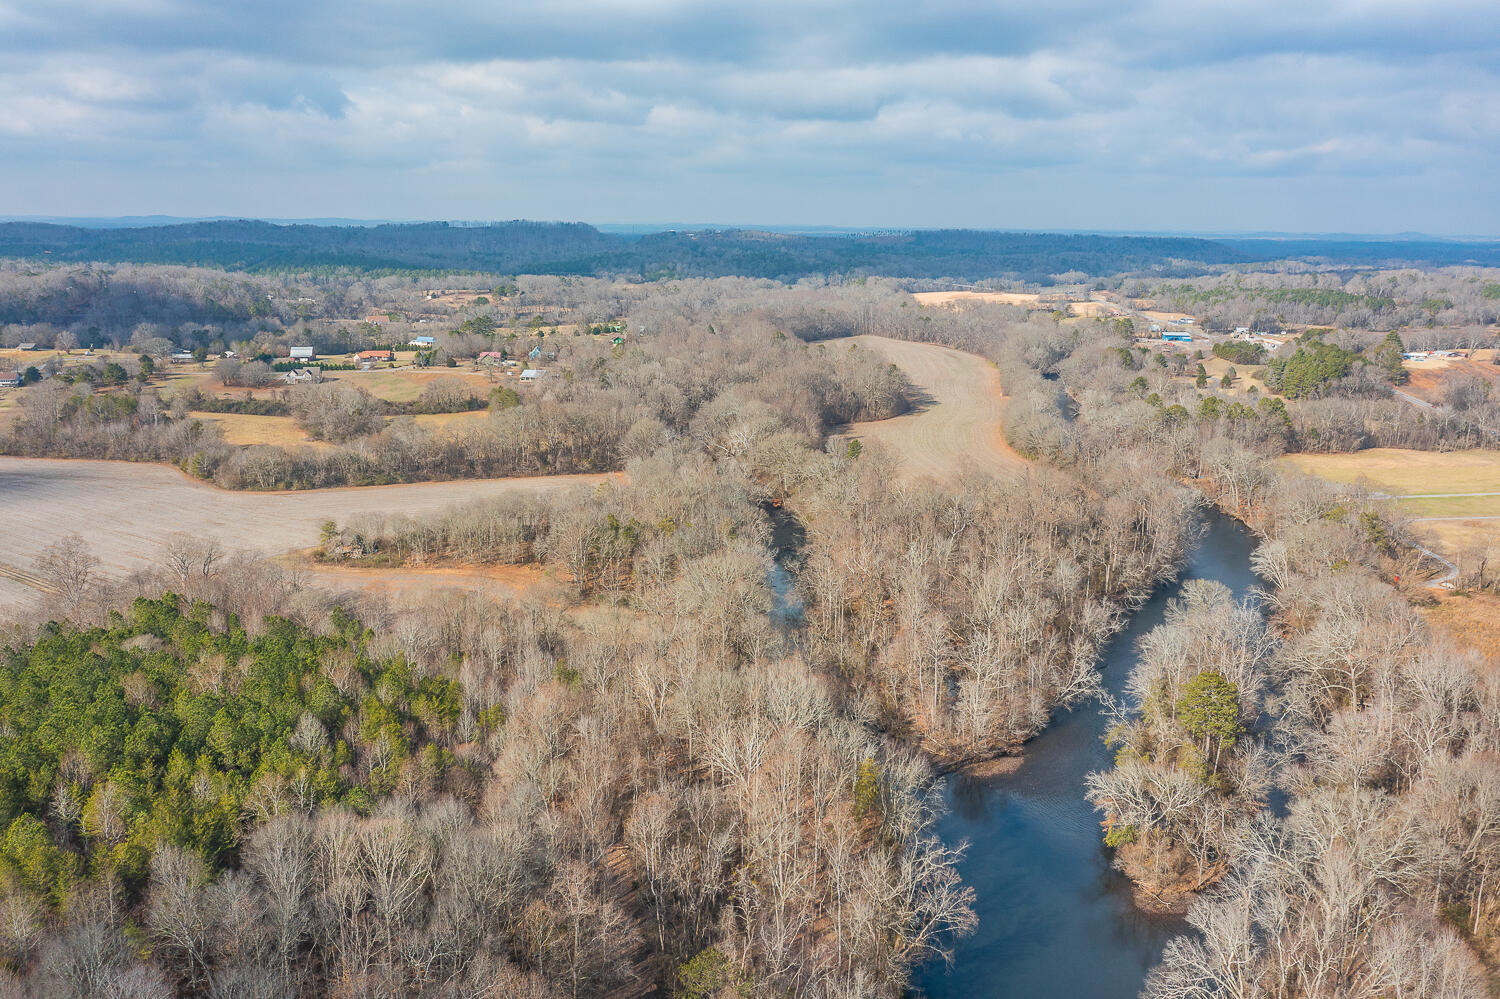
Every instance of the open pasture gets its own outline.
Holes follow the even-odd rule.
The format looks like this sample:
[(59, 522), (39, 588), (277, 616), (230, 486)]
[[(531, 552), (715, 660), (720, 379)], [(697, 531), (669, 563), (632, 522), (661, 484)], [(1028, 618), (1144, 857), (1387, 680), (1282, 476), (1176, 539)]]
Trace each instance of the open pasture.
[(1401, 511), (1416, 519), (1418, 528), (1430, 532), (1449, 550), (1479, 545), (1500, 533), (1500, 451), (1480, 450), (1453, 452), (1431, 452), (1402, 449), (1380, 448), (1347, 454), (1297, 454), (1285, 456), (1282, 461), (1305, 472), (1339, 483), (1362, 483), (1372, 490), (1397, 498)]
[(358, 387), (381, 399), (393, 402), (411, 402), (416, 400), (428, 384), (441, 379), (455, 379), (464, 383), (477, 395), (485, 395), (491, 386), (491, 380), (485, 373), (469, 370), (440, 367), (436, 368), (420, 368), (373, 369), (368, 371), (329, 371), (324, 374), (325, 381), (333, 381)]
[(952, 483), (968, 469), (999, 474), (1021, 468), (1025, 461), (1004, 441), (1002, 419), (1005, 401), (996, 367), (984, 358), (947, 347), (869, 336), (829, 342), (829, 349), (838, 349), (841, 344), (856, 343), (899, 366), (920, 395), (915, 411), (886, 420), (851, 424), (846, 431), (865, 442), (879, 442), (900, 457), (903, 476), (929, 479)]

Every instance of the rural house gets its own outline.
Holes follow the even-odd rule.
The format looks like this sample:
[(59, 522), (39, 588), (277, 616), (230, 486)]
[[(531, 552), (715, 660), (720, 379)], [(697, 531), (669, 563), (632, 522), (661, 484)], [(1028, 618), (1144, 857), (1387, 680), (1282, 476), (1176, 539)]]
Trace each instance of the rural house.
[(290, 358), (294, 360), (314, 360), (316, 356), (314, 348), (310, 346), (295, 346), (290, 349)]
[(283, 379), (287, 384), (310, 383), (318, 383), (322, 381), (322, 369), (318, 367), (303, 367), (284, 372)]
[(408, 341), (408, 346), (415, 346), (421, 348), (426, 348), (435, 346), (435, 337), (430, 335), (419, 335)]
[(524, 382), (531, 382), (536, 380), (546, 374), (545, 369), (528, 369), (523, 370), (520, 376), (520, 380)]
[(356, 356), (357, 360), (361, 362), (393, 362), (395, 359), (395, 354), (393, 350), (387, 349), (382, 350), (366, 350), (358, 352)]
[(21, 376), (19, 372), (15, 371), (0, 371), (0, 387), (19, 387), (21, 384)]

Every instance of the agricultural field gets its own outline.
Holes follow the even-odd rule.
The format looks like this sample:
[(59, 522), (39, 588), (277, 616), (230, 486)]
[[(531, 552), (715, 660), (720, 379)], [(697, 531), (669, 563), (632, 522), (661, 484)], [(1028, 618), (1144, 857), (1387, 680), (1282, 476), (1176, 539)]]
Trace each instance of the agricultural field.
[(66, 534), (80, 533), (101, 561), (101, 571), (120, 575), (153, 563), (163, 542), (176, 531), (218, 540), (228, 551), (253, 550), (274, 556), (317, 544), (322, 523), (364, 513), (437, 511), (449, 505), (489, 497), (590, 487), (612, 476), (600, 474), (461, 481), (271, 493), (223, 491), (191, 479), (169, 466), (120, 462), (0, 457), (0, 524), (5, 524), (6, 550), (0, 557), (0, 609), (28, 599), (35, 593), (21, 581), (29, 577), (32, 561), (44, 548)]
[[(1045, 299), (1038, 293), (953, 291), (913, 293), (913, 297), (921, 306), (955, 308), (965, 304), (980, 303), (1008, 305), (1036, 310), (1051, 310), (1063, 304), (1053, 299)], [(1108, 302), (1092, 300), (1066, 302), (1066, 307), (1071, 316), (1087, 318), (1107, 318), (1124, 314), (1120, 308)]]
[(1281, 460), (1303, 471), (1339, 483), (1362, 483), (1372, 490), (1392, 496), (1421, 529), (1428, 531), (1450, 550), (1468, 548), (1500, 536), (1500, 452), (1487, 450), (1436, 452), (1381, 448), (1346, 454), (1293, 454)]
[(1039, 294), (1030, 293), (956, 291), (914, 293), (912, 297), (920, 304), (926, 306), (952, 307), (960, 304), (973, 303), (1002, 304), (1034, 309), (1043, 308)]
[(984, 358), (941, 346), (862, 335), (843, 342), (855, 342), (899, 366), (920, 395), (916, 411), (892, 419), (851, 424), (846, 432), (864, 442), (877, 442), (899, 456), (903, 475), (909, 478), (927, 478), (952, 484), (968, 469), (1001, 474), (1023, 467), (1024, 461), (1004, 440), (1002, 419), (1005, 401), (997, 368)]
[(414, 368), (374, 369), (367, 371), (329, 371), (324, 374), (324, 381), (335, 381), (359, 387), (379, 398), (393, 402), (410, 402), (416, 400), (427, 385), (439, 379), (456, 379), (471, 387), (477, 395), (485, 395), (493, 383), (491, 377), (485, 373), (468, 369), (432, 368)]
[(333, 445), (309, 437), (292, 417), (223, 413), (192, 412), (195, 418), (219, 426), (226, 443), (238, 446), (269, 445), (284, 447), (307, 447), (328, 448)]

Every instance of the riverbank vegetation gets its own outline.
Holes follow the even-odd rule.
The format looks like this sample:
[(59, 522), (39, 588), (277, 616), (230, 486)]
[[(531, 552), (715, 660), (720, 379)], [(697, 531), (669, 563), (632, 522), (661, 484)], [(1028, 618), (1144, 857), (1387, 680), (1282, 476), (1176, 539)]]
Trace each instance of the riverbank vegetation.
[[(1193, 584), (1146, 643), (1113, 732), (1118, 765), (1090, 782), (1121, 866), (1153, 894), (1200, 893), (1191, 917), (1200, 934), (1171, 944), (1150, 995), (1284, 995), (1472, 995), (1493, 930), (1500, 825), (1485, 767), (1500, 711), (1476, 661), (1447, 647), (1410, 606), (1425, 565), (1407, 521), (1362, 489), (1324, 485), (1273, 464), (1286, 451), (1387, 444), (1434, 449), (1487, 446), (1488, 400), (1424, 411), (1385, 396), (1373, 353), (1285, 400), (1195, 383), (1189, 355), (1135, 350), (1121, 324), (1033, 314), (1003, 305), (924, 310), (894, 281), (788, 286), (730, 278), (622, 290), (601, 281), (526, 285), (554, 301), (606, 300), (632, 336), (543, 337), (551, 374), (463, 425), (425, 430), (347, 383), (303, 387), (275, 401), (328, 445), (319, 451), (231, 447), (129, 369), (111, 389), (30, 385), (7, 446), (20, 452), (165, 459), (229, 487), (262, 488), (618, 468), (623, 479), (569, 492), (337, 519), (325, 526), (319, 558), (360, 567), (535, 564), (565, 584), (560, 602), (332, 597), (256, 560), (167, 552), (166, 568), (123, 581), (101, 579), (76, 541), (46, 618), (7, 633), (0, 700), (7, 724), (0, 843), (7, 975), (30, 993), (135, 988), (136, 994), (607, 995), (635, 989), (829, 996), (902, 994), (913, 963), (941, 954), (974, 920), (952, 850), (935, 839), (936, 772), (1014, 752), (1058, 709), (1096, 693), (1098, 652), (1130, 607), (1182, 564), (1202, 501), (1240, 517), (1266, 539), (1255, 561), (1268, 593), (1239, 606), (1220, 588)], [(930, 482), (899, 475), (902, 455), (849, 439), (842, 426), (929, 404), (888, 364), (840, 340), (856, 333), (943, 344), (997, 363), (1005, 386), (1005, 438), (1030, 462), (1009, 472)], [(770, 508), (804, 529), (797, 552), (773, 552)], [(1313, 361), (1355, 352), (1331, 333), (1302, 344)], [(787, 594), (767, 582), (776, 555), (795, 581)], [(480, 323), (455, 336), (493, 342)]]

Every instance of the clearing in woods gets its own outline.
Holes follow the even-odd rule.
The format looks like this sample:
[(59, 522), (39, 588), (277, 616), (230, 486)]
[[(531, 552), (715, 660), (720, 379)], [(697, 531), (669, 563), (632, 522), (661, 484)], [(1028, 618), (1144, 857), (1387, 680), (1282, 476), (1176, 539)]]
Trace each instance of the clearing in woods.
[(864, 442), (878, 442), (899, 456), (905, 478), (928, 478), (951, 484), (969, 469), (998, 474), (1021, 468), (1026, 461), (1004, 441), (1002, 418), (1005, 400), (996, 366), (982, 357), (942, 346), (870, 336), (828, 342), (828, 349), (839, 349), (841, 344), (856, 343), (898, 366), (920, 394), (915, 411), (888, 420), (852, 423), (846, 432)]
[[(473, 480), (289, 492), (245, 492), (220, 490), (191, 479), (171, 467), (127, 462), (0, 457), (0, 525), (4, 525), (5, 549), (0, 554), (0, 607), (13, 606), (35, 597), (32, 561), (42, 549), (68, 533), (83, 535), (107, 574), (125, 573), (154, 563), (166, 538), (177, 531), (218, 540), (227, 551), (250, 549), (273, 555), (317, 545), (322, 524), (328, 520), (345, 521), (350, 515), (380, 512), (431, 513), (457, 503), (510, 494), (551, 491), (598, 484), (616, 476), (599, 474)], [(368, 581), (380, 581), (372, 571)]]
[(1400, 510), (1418, 520), (1416, 527), (1428, 531), (1450, 548), (1469, 547), (1500, 535), (1500, 518), (1500, 506), (1500, 451), (1482, 450), (1435, 452), (1388, 448), (1378, 448), (1343, 454), (1291, 454), (1280, 460), (1310, 474), (1341, 483), (1364, 482), (1371, 490), (1399, 497)]

